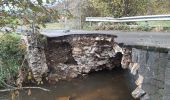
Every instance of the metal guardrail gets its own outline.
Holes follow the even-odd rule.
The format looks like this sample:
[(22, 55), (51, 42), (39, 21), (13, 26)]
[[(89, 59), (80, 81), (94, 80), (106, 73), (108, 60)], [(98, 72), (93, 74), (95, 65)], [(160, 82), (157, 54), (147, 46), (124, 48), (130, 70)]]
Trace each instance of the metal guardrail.
[(142, 21), (166, 21), (170, 20), (170, 14), (166, 15), (154, 15), (140, 16), (126, 17), (117, 18), (109, 17), (86, 17), (86, 21), (104, 21), (107, 22), (105, 21), (112, 22), (127, 22)]

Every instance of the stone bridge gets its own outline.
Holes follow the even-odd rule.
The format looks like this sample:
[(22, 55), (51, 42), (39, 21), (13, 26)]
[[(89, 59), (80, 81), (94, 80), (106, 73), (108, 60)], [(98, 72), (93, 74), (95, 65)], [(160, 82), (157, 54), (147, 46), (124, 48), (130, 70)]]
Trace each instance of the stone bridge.
[[(37, 55), (39, 53), (44, 56), (41, 59), (43, 58), (44, 63), (36, 64), (37, 67), (31, 67), (35, 78), (43, 76), (40, 75), (47, 74), (48, 78), (50, 81), (55, 83), (59, 80), (74, 78), (79, 75), (83, 75), (88, 73), (92, 71), (96, 71), (104, 69), (108, 69), (110, 70), (116, 67), (121, 67), (129, 70), (129, 76), (131, 77), (130, 81), (135, 84), (136, 89), (132, 92), (133, 98), (139, 98), (142, 100), (169, 100), (170, 98), (170, 51), (169, 53), (170, 45), (170, 33), (165, 33), (131, 32), (95, 31), (63, 31), (47, 30), (43, 33), (47, 38), (47, 44), (44, 49), (38, 50)], [(44, 70), (43, 68), (48, 67)]]

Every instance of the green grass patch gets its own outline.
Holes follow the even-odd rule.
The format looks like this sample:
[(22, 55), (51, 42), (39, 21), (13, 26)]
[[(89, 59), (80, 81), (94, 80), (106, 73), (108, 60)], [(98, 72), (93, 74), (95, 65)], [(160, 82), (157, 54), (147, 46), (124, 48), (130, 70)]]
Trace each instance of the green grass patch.
[(137, 22), (138, 25), (144, 26), (148, 24), (150, 27), (161, 27), (159, 26), (164, 27), (170, 27), (170, 21), (149, 21), (147, 22)]
[(142, 27), (147, 27), (145, 28), (149, 27), (147, 28), (152, 28), (159, 31), (168, 31), (166, 32), (170, 31), (170, 21), (150, 21), (146, 22), (137, 22), (138, 25)]
[(64, 24), (63, 23), (59, 23), (55, 22), (57, 23), (47, 23), (45, 28), (43, 29), (52, 29), (50, 30), (59, 29), (64, 29)]

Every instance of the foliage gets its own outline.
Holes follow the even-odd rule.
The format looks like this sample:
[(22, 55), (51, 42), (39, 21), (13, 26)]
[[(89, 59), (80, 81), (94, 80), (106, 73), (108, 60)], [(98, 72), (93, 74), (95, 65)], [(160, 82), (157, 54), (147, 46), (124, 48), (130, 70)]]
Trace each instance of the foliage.
[(13, 79), (16, 75), (21, 65), (24, 55), (25, 48), (24, 45), (21, 44), (21, 37), (19, 35), (15, 34), (4, 34), (0, 36), (0, 64), (1, 62), (0, 67), (0, 86), (4, 85), (3, 83), (6, 81), (8, 83), (12, 81), (11, 79)]
[(117, 17), (133, 16), (138, 15), (145, 15), (162, 14), (166, 14), (170, 13), (169, 8), (170, 10), (170, 2), (167, 0), (89, 0), (92, 4), (95, 9), (97, 9), (97, 12), (100, 12), (100, 16), (105, 17), (107, 17), (112, 16), (116, 18)]
[(130, 30), (130, 29), (127, 25), (123, 24), (117, 24), (113, 25), (106, 23), (104, 23), (104, 24), (100, 26), (96, 26), (95, 29), (96, 30)]
[(95, 8), (99, 11), (100, 11), (100, 16), (109, 17), (107, 16), (119, 17), (128, 16), (139, 15), (143, 15), (146, 11), (145, 12), (146, 8), (145, 10), (147, 4), (147, 0), (90, 0)]
[(47, 22), (49, 18), (52, 19), (57, 20), (58, 18), (58, 11), (50, 7), (43, 5), (43, 0), (0, 0), (0, 29), (5, 29), (6, 33), (1, 36), (0, 43), (0, 69), (0, 80), (1, 80), (0, 84), (2, 85), (3, 81), (10, 82), (10, 79), (13, 78), (21, 65), (24, 53), (22, 48), (23, 46), (20, 47), (20, 37), (17, 35), (12, 33), (17, 29), (18, 26), (24, 26), (25, 32), (29, 34), (31, 37), (35, 37), (30, 40), (36, 43), (38, 40), (38, 36), (39, 30), (41, 27), (45, 27), (45, 22)]
[(89, 30), (116, 30), (131, 31), (151, 31), (156, 32), (154, 31), (159, 32), (169, 32), (170, 31), (170, 27), (165, 26), (159, 27), (161, 26), (152, 26), (148, 24), (142, 25), (133, 25), (121, 24), (123, 23), (119, 24), (116, 24), (112, 25), (114, 24), (103, 23), (102, 25), (98, 26), (94, 25), (96, 26), (93, 25), (84, 29)]
[(14, 30), (16, 29), (18, 25), (30, 26), (26, 28), (31, 28), (31, 30), (35, 28), (39, 27), (39, 25), (45, 26), (44, 23), (49, 17), (52, 19), (58, 19), (58, 12), (55, 10), (51, 8), (49, 8), (45, 6), (43, 6), (42, 0), (38, 0), (35, 2), (34, 2), (31, 0), (0, 0), (0, 12), (1, 10), (0, 17), (0, 27), (5, 27), (7, 26), (13, 29)]
[(151, 15), (160, 14), (169, 14), (170, 12), (169, 8), (170, 10), (170, 1), (168, 0), (148, 0), (148, 4), (146, 8), (147, 9), (147, 13)]

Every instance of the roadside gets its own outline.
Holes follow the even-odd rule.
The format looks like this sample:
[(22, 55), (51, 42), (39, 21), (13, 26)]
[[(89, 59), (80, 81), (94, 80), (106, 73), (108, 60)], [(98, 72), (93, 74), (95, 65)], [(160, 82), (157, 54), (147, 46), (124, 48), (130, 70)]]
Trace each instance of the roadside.
[[(144, 22), (140, 21), (142, 22), (136, 22), (124, 23), (120, 23), (104, 22), (85, 22), (82, 26), (82, 30), (92, 30), (90, 31), (99, 30), (115, 30), (132, 31), (138, 31), (155, 32), (170, 32), (170, 21), (150, 21), (146, 22), (142, 21)], [(67, 29), (80, 30), (80, 29), (78, 26), (76, 29), (76, 24), (72, 24), (74, 23), (68, 21), (66, 25), (63, 25), (65, 24), (61, 22), (47, 23), (45, 28), (43, 29), (48, 29), (49, 31), (49, 29), (53, 30), (60, 29)]]

